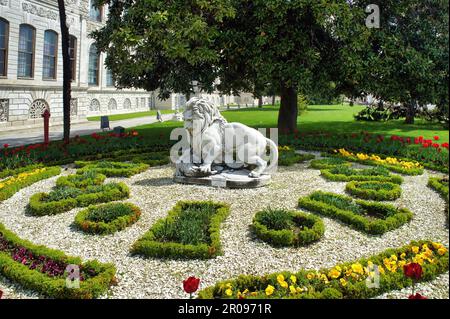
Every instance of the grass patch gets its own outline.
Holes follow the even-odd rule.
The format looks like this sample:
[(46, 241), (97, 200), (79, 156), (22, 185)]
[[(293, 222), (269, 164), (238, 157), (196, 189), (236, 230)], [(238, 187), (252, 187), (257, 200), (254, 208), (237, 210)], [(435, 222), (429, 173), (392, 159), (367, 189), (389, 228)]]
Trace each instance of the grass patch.
[[(130, 119), (145, 117), (152, 116), (156, 117), (157, 111), (155, 110), (151, 110), (153, 111), (138, 112), (132, 113), (120, 114), (108, 115), (110, 121), (116, 121)], [(87, 117), (88, 122), (89, 121), (98, 121), (98, 123), (101, 119), (101, 116), (94, 116), (92, 117)], [(161, 110), (161, 114), (171, 114), (175, 112), (171, 110)]]

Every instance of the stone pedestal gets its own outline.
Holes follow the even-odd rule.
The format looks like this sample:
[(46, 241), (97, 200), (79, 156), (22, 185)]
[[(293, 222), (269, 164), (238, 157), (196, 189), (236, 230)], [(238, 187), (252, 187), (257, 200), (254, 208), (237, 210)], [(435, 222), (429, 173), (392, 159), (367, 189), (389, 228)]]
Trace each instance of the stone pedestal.
[(174, 181), (178, 183), (196, 185), (201, 185), (214, 187), (221, 188), (238, 189), (253, 188), (257, 188), (265, 186), (269, 184), (271, 180), (271, 175), (263, 175), (258, 178), (252, 178), (248, 177), (250, 171), (245, 169), (240, 170), (226, 170), (219, 174), (214, 175), (206, 177), (192, 177), (178, 176), (174, 177)]

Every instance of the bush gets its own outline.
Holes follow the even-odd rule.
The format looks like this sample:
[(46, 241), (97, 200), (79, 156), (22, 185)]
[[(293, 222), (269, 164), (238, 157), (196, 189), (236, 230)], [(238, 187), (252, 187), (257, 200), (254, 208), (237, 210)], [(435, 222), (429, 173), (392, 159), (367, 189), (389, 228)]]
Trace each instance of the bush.
[(295, 150), (288, 147), (279, 147), (279, 156), (278, 165), (281, 166), (291, 166), (295, 164), (307, 161), (315, 158), (315, 156), (311, 154), (299, 154), (295, 152)]
[(2, 179), (25, 172), (35, 170), (35, 169), (45, 167), (41, 164), (32, 164), (34, 165), (30, 165), (22, 167), (21, 167), (14, 169), (10, 169), (8, 168), (0, 171), (0, 179)]
[[(286, 272), (277, 273), (261, 276), (242, 275), (235, 279), (219, 282), (200, 291), (198, 297), (202, 299), (265, 299), (269, 298), (278, 299), (336, 299), (369, 299), (393, 290), (400, 290), (409, 287), (413, 284), (412, 280), (403, 274), (403, 265), (413, 262), (419, 258), (423, 260), (422, 265), (423, 272), (422, 281), (430, 281), (442, 274), (448, 272), (449, 266), (449, 256), (447, 248), (441, 244), (428, 241), (419, 241), (400, 248), (388, 249), (381, 253), (368, 258), (364, 258), (351, 262), (340, 264), (328, 269), (312, 270), (301, 270), (296, 273)], [(365, 280), (370, 279), (370, 267), (377, 266), (380, 274), (380, 286), (376, 289), (369, 289)], [(425, 254), (431, 255), (433, 259), (420, 257)], [(273, 287), (273, 291), (266, 291), (269, 285)], [(418, 253), (414, 253), (413, 248), (418, 249)]]
[(23, 171), (16, 175), (6, 179), (0, 182), (0, 202), (13, 196), (17, 192), (23, 188), (27, 187), (37, 182), (60, 174), (62, 169), (59, 167), (45, 167), (43, 168), (36, 168), (29, 171)]
[(81, 167), (81, 169), (78, 169), (77, 174), (84, 174), (89, 171), (99, 174), (102, 174), (108, 177), (129, 177), (143, 172), (150, 167), (146, 164), (138, 164), (130, 163), (114, 162), (102, 161), (93, 163), (89, 162), (77, 161), (75, 163), (77, 167)]
[(387, 182), (371, 181), (367, 181), (361, 182), (353, 181), (346, 184), (346, 191), (350, 194), (356, 197), (364, 199), (380, 201), (393, 200), (400, 198), (402, 191), (400, 186), (396, 184)]
[(300, 212), (292, 211), (266, 209), (266, 210), (258, 212), (253, 219), (252, 228), (253, 231), (258, 238), (275, 246), (302, 246), (318, 240), (324, 235), (324, 225), (321, 219), (315, 216)]
[(138, 254), (148, 257), (171, 258), (176, 259), (203, 259), (212, 258), (221, 254), (222, 252), (220, 240), (220, 225), (229, 213), (229, 206), (221, 203), (207, 202), (202, 201), (198, 202), (185, 201), (181, 201), (168, 213), (168, 217), (164, 219), (160, 219), (146, 234), (133, 245), (132, 252)]
[(397, 228), (408, 222), (412, 219), (413, 215), (410, 211), (404, 208), (399, 209), (391, 205), (374, 202), (370, 202), (359, 200), (354, 201), (349, 197), (332, 193), (328, 193), (317, 191), (307, 197), (299, 198), (299, 206), (305, 209), (322, 214), (331, 218), (336, 219), (346, 224), (355, 229), (369, 234), (378, 235)]
[[(22, 286), (26, 289), (32, 290), (51, 298), (62, 298), (87, 299), (96, 298), (107, 292), (109, 286), (116, 281), (115, 276), (116, 270), (113, 264), (102, 264), (95, 260), (82, 263), (80, 258), (68, 256), (60, 251), (32, 244), (28, 241), (21, 239), (7, 229), (0, 222), (0, 274), (12, 281)], [(80, 270), (80, 288), (76, 289), (67, 288), (66, 279), (69, 276), (66, 270), (68, 265), (78, 265)], [(51, 266), (47, 272), (44, 272), (43, 263)]]
[(396, 175), (391, 175), (387, 169), (380, 167), (373, 168), (367, 169), (353, 169), (343, 165), (341, 166), (336, 166), (329, 169), (321, 169), (321, 176), (329, 180), (334, 181), (340, 181), (344, 182), (355, 181), (376, 181), (389, 182), (399, 184), (403, 183), (403, 177)]
[(370, 121), (381, 122), (388, 121), (392, 119), (396, 119), (396, 117), (393, 112), (389, 109), (380, 108), (371, 106), (369, 106), (364, 109), (355, 115), (354, 116), (355, 120), (358, 121)]
[(81, 174), (77, 174), (73, 175), (59, 177), (55, 186), (59, 187), (85, 188), (89, 186), (100, 185), (104, 183), (106, 176), (98, 173), (94, 171), (86, 171)]
[(129, 188), (123, 183), (111, 183), (111, 184), (92, 186), (88, 186), (84, 189), (80, 189), (67, 187), (57, 188), (52, 192), (48, 194), (44, 193), (38, 193), (31, 196), (28, 208), (28, 211), (33, 215), (39, 216), (50, 215), (54, 215), (69, 211), (77, 207), (86, 207), (93, 204), (103, 203), (120, 200), (129, 197)]
[(138, 207), (130, 203), (111, 203), (97, 206), (91, 206), (86, 209), (81, 211), (76, 215), (74, 225), (81, 230), (87, 233), (104, 235), (105, 234), (111, 234), (120, 231), (133, 224), (140, 218), (141, 212)]
[(350, 163), (343, 159), (336, 157), (330, 157), (332, 158), (327, 158), (314, 160), (310, 162), (310, 167), (316, 169), (330, 169), (337, 166), (351, 166), (351, 163)]
[(428, 184), (428, 186), (438, 192), (443, 198), (446, 202), (446, 208), (447, 216), (448, 218), (449, 210), (448, 208), (449, 204), (449, 182), (448, 177), (446, 178), (442, 178), (430, 177)]

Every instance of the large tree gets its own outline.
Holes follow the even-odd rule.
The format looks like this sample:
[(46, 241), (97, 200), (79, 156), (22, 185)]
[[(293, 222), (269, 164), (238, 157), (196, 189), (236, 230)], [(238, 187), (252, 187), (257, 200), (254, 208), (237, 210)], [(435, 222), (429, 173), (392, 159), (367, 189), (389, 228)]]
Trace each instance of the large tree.
[[(430, 104), (436, 104), (439, 108), (448, 109), (448, 53), (449, 47), (448, 36), (449, 4), (448, 0), (384, 0), (377, 2), (380, 9), (380, 28), (371, 29), (366, 51), (363, 58), (366, 63), (367, 74), (359, 80), (360, 87), (382, 100), (402, 104), (406, 111), (406, 123), (412, 124), (418, 107)], [(362, 9), (374, 1), (368, 0), (354, 1), (354, 5)]]
[[(285, 134), (297, 129), (297, 95), (334, 83), (337, 89), (348, 87), (346, 74), (358, 71), (361, 66), (358, 53), (360, 40), (363, 34), (355, 24), (364, 25), (363, 10), (353, 10), (347, 0), (318, 1), (314, 0), (181, 0), (165, 1), (143, 0), (98, 0), (98, 4), (110, 4), (110, 13), (106, 26), (93, 34), (99, 49), (107, 53), (106, 65), (112, 70), (119, 87), (136, 87), (148, 90), (159, 90), (160, 97), (166, 98), (173, 92), (188, 94), (194, 92), (194, 86), (210, 93), (214, 88), (225, 94), (237, 94), (244, 91), (258, 95), (269, 88), (276, 91), (281, 98), (278, 126)], [(352, 72), (347, 71), (344, 66), (352, 66)]]

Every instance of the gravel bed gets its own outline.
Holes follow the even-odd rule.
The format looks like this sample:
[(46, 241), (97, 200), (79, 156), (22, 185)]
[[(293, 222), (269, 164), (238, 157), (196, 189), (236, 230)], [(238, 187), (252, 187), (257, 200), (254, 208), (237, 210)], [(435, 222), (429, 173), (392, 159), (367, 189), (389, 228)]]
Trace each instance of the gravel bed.
[[(370, 236), (359, 232), (329, 218), (324, 218), (326, 230), (324, 237), (318, 242), (302, 248), (274, 248), (252, 236), (249, 227), (256, 212), (267, 207), (296, 209), (299, 196), (308, 196), (312, 191), (320, 190), (344, 194), (345, 183), (327, 181), (320, 177), (320, 171), (308, 168), (308, 163), (280, 169), (274, 176), (271, 185), (265, 188), (242, 190), (229, 190), (174, 184), (172, 180), (174, 169), (171, 165), (149, 169), (143, 173), (127, 179), (109, 179), (105, 182), (122, 181), (131, 187), (130, 201), (142, 209), (141, 219), (134, 225), (116, 234), (105, 236), (86, 235), (70, 227), (79, 208), (56, 216), (33, 217), (25, 214), (25, 208), (31, 195), (37, 192), (48, 191), (55, 185), (56, 177), (41, 181), (17, 193), (0, 204), (0, 222), (23, 238), (35, 243), (62, 250), (70, 255), (80, 256), (83, 260), (94, 259), (115, 264), (118, 270), (118, 285), (113, 287), (105, 298), (188, 298), (182, 288), (182, 280), (192, 275), (201, 278), (201, 287), (212, 285), (216, 282), (245, 274), (261, 275), (285, 270), (294, 271), (301, 269), (317, 269), (375, 254), (391, 247), (397, 247), (407, 244), (412, 240), (430, 239), (441, 242), (448, 247), (449, 237), (444, 209), (445, 204), (440, 195), (427, 187), (430, 171), (420, 176), (404, 176), (403, 195), (394, 204), (411, 209), (415, 214), (413, 220), (400, 228), (380, 236)], [(129, 255), (129, 249), (159, 218), (163, 218), (178, 200), (210, 200), (226, 202), (231, 205), (230, 215), (222, 225), (221, 238), (225, 254), (212, 260), (200, 261), (182, 261), (147, 259)], [(431, 282), (420, 284), (419, 291), (431, 298), (449, 298), (448, 272)], [(34, 298), (42, 297), (19, 287), (0, 276), (0, 289), (4, 291), (4, 298)], [(410, 290), (386, 293), (379, 298), (406, 298)], [(71, 168), (62, 174), (74, 173)]]

